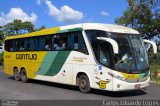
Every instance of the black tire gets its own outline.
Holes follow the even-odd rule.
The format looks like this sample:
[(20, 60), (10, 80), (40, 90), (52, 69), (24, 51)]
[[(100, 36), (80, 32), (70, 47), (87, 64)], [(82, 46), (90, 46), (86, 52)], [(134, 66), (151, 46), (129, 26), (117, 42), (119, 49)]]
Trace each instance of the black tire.
[(21, 78), (22, 82), (27, 83), (28, 81), (26, 70), (23, 68), (21, 71)]
[(85, 75), (81, 75), (79, 78), (79, 85), (78, 83), (79, 87), (79, 90), (84, 93), (86, 93), (90, 92), (91, 88), (90, 87), (90, 83), (88, 77)]
[(21, 80), (21, 76), (20, 73), (17, 68), (14, 68), (13, 73), (14, 78), (16, 81), (20, 81)]

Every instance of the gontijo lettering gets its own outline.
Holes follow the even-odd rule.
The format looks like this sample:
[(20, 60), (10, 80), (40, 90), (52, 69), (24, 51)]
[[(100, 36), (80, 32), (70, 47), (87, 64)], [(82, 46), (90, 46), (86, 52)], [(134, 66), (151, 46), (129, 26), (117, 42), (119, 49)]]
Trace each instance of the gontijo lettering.
[(16, 54), (16, 60), (37, 60), (37, 54)]

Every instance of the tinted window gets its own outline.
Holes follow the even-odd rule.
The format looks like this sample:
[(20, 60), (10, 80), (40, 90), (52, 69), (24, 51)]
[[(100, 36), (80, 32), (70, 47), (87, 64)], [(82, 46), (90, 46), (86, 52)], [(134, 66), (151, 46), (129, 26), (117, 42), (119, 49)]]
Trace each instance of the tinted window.
[(69, 45), (68, 43), (69, 49), (78, 50), (85, 50), (86, 48), (86, 47), (83, 36), (81, 32), (72, 32), (74, 33), (70, 33), (68, 39)]
[(97, 40), (97, 37), (107, 37), (106, 34), (107, 33), (103, 31), (93, 30), (87, 30), (86, 33), (91, 45), (95, 56), (97, 61), (102, 64), (108, 67), (111, 67), (111, 56), (110, 54), (111, 50), (111, 46), (108, 42)]
[(86, 48), (86, 46), (81, 32), (71, 32), (67, 33), (64, 33), (52, 35), (45, 36), (33, 37), (19, 39), (11, 40), (6, 40), (5, 43), (5, 49), (8, 51), (39, 51), (48, 51), (52, 50), (56, 51), (67, 50), (72, 50), (83, 51), (87, 51)]
[(67, 39), (68, 35), (66, 34), (58, 34), (60, 35), (55, 35), (54, 38), (54, 50), (68, 50), (67, 43), (68, 43)]
[(98, 61), (102, 64), (108, 67), (112, 66), (111, 65), (110, 59), (111, 57), (110, 58), (109, 46), (106, 42), (102, 42), (104, 43), (99, 44), (99, 56)]

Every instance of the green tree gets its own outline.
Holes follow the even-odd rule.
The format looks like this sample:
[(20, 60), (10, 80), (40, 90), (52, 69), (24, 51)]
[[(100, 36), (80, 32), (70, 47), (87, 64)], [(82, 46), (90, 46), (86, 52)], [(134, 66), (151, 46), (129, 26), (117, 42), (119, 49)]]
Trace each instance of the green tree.
[(118, 24), (126, 26), (131, 27), (137, 30), (142, 34), (144, 38), (148, 38), (149, 39), (155, 36), (160, 34), (160, 0), (127, 0), (129, 7), (124, 11), (123, 16), (117, 17), (115, 21)]
[(27, 34), (28, 33), (35, 31), (34, 29), (34, 25), (30, 22), (23, 22), (22, 25), (22, 30), (25, 30)]
[(47, 28), (44, 26), (39, 27), (41, 28), (36, 29), (36, 31), (39, 31), (45, 29)]
[[(3, 41), (4, 37), (3, 29), (2, 28), (4, 27), (0, 26), (0, 46), (2, 46)], [(1, 47), (0, 48), (1, 50)]]
[(4, 38), (8, 36), (19, 35), (32, 32), (34, 31), (41, 30), (47, 28), (44, 26), (39, 27), (41, 28), (35, 29), (33, 24), (31, 22), (27, 22), (26, 20), (26, 22), (22, 22), (22, 20), (17, 20), (19, 19), (15, 20), (14, 21), (3, 26), (0, 26), (0, 46), (3, 44)]
[(8, 25), (3, 26), (3, 31), (5, 35), (5, 36), (18, 35), (26, 33), (33, 32), (34, 30), (34, 25), (30, 22), (22, 22), (22, 20), (14, 20), (13, 22), (6, 24)]
[(43, 30), (41, 29), (46, 29), (46, 27), (44, 26), (39, 27), (41, 28), (35, 29), (33, 24), (31, 22), (27, 22), (26, 20), (26, 22), (22, 22), (22, 20), (14, 20), (13, 22), (9, 23), (6, 25), (1, 27), (0, 29), (3, 29), (1, 31), (4, 33), (2, 34), (6, 36), (19, 35), (32, 32), (34, 31)]

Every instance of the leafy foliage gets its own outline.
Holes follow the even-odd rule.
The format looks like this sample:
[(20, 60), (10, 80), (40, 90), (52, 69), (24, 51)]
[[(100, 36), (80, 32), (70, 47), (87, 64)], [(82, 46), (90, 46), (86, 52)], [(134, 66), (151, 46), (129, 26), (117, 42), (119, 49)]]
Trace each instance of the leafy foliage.
[(118, 18), (114, 21), (118, 24), (120, 24), (126, 26), (131, 27), (137, 30), (142, 34), (144, 38), (148, 38), (149, 39), (155, 36), (160, 34), (160, 0), (127, 0), (129, 5), (128, 9), (124, 11), (123, 16), (117, 17)]
[(3, 65), (3, 53), (4, 52), (0, 53), (0, 66)]
[(17, 35), (23, 34), (26, 33), (33, 32), (34, 30), (34, 25), (30, 22), (22, 22), (22, 20), (14, 20), (13, 22), (6, 24), (8, 25), (3, 26), (4, 35), (6, 36)]
[(36, 31), (39, 31), (45, 29), (47, 28), (44, 26), (39, 27), (41, 28), (36, 29)]
[(151, 76), (151, 80), (157, 82), (155, 83), (160, 83), (160, 76), (159, 78), (158, 73), (160, 73), (160, 60), (159, 62), (160, 58), (160, 53), (157, 54), (149, 53), (149, 58), (150, 62), (149, 60), (150, 66)]
[[(0, 26), (0, 46), (2, 46), (2, 42), (4, 37), (4, 32), (3, 34), (2, 26)], [(1, 48), (0, 47), (0, 49), (1, 49)]]
[(32, 32), (34, 31), (41, 30), (47, 28), (44, 26), (39, 27), (41, 28), (35, 29), (33, 24), (31, 22), (27, 22), (26, 20), (26, 22), (22, 22), (22, 20), (14, 20), (13, 22), (9, 23), (8, 24), (4, 26), (0, 26), (0, 47), (2, 45), (4, 38), (8, 36), (19, 35)]
[(2, 26), (0, 28), (2, 30), (0, 30), (2, 33), (2, 35), (6, 37), (6, 36), (19, 35), (32, 32), (34, 31), (41, 30), (47, 28), (44, 26), (39, 27), (41, 28), (35, 29), (33, 24), (31, 22), (27, 22), (26, 20), (26, 22), (22, 22), (22, 20), (14, 20), (13, 22), (6, 24), (8, 25)]
[[(1, 45), (2, 46), (4, 39), (4, 38), (8, 36), (19, 35), (32, 32), (34, 31), (41, 30), (47, 28), (44, 26), (39, 27), (41, 28), (35, 29), (33, 24), (31, 22), (27, 22), (26, 20), (26, 22), (22, 22), (22, 20), (14, 20), (13, 22), (9, 23), (8, 24), (4, 26), (0, 26), (0, 47)], [(4, 64), (3, 63), (3, 53), (0, 53), (0, 65)], [(1, 47), (0, 48), (1, 50)]]
[[(26, 22), (22, 22), (22, 20), (17, 20), (19, 19), (12, 21), (14, 22), (8, 23), (8, 24), (4, 26), (0, 26), (0, 47), (1, 45), (2, 46), (4, 39), (4, 38), (8, 36), (19, 35), (32, 32), (34, 31), (41, 30), (47, 28), (44, 26), (39, 27), (41, 28), (35, 29), (33, 24), (31, 22), (27, 22), (26, 20)], [(1, 50), (1, 47), (0, 48)]]

